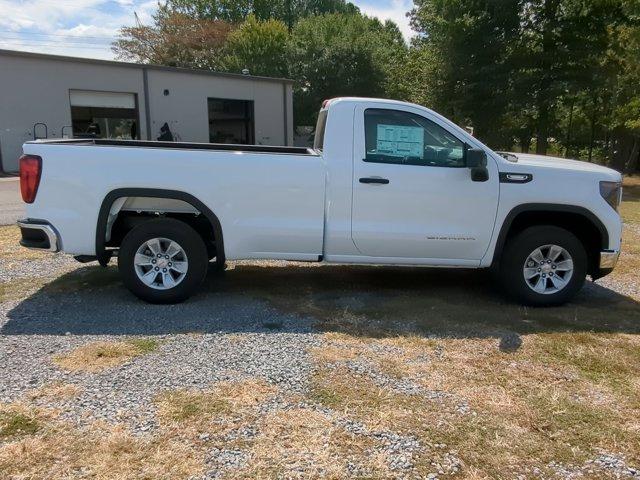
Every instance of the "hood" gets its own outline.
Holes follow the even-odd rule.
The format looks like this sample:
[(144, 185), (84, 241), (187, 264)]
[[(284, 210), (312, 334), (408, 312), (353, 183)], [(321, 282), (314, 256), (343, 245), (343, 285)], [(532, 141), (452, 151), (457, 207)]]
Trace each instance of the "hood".
[(518, 153), (508, 153), (517, 157), (517, 164), (528, 166), (560, 169), (565, 171), (570, 170), (585, 172), (590, 172), (599, 173), (611, 177), (621, 179), (621, 174), (615, 170), (589, 162), (542, 155)]

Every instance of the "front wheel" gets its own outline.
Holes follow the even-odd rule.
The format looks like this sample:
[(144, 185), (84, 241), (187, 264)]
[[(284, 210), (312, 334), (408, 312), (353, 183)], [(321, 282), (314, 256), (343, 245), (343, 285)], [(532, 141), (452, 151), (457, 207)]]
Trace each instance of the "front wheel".
[(123, 239), (118, 256), (118, 265), (124, 285), (138, 297), (150, 303), (177, 303), (185, 300), (195, 292), (205, 277), (208, 260), (205, 244), (195, 230), (183, 222), (172, 219), (154, 219), (146, 222), (132, 229)]
[(539, 306), (561, 305), (571, 299), (584, 284), (587, 270), (587, 256), (584, 246), (576, 236), (567, 230), (553, 226), (534, 226), (523, 231), (508, 241), (501, 261), (499, 273), (504, 288), (514, 297), (526, 305)]

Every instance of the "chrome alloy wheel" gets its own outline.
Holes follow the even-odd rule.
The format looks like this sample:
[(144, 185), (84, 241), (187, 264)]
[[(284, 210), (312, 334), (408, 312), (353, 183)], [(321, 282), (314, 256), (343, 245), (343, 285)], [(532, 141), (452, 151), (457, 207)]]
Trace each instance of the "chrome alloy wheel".
[(160, 290), (166, 290), (174, 287), (183, 281), (186, 276), (188, 269), (188, 261), (187, 256), (183, 248), (176, 242), (166, 238), (153, 238), (143, 243), (138, 249), (135, 255), (134, 262), (135, 271), (139, 279), (146, 285), (152, 288)]
[(567, 286), (573, 274), (574, 267), (572, 258), (568, 251), (557, 245), (545, 245), (535, 249), (527, 258), (523, 267), (523, 273), (525, 281), (532, 290), (540, 294), (553, 294), (559, 292)]

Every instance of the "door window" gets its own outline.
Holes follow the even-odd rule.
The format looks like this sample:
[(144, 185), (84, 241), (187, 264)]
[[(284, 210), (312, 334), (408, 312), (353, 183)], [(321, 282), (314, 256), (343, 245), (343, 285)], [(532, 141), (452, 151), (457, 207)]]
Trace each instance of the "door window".
[(369, 162), (444, 167), (465, 167), (464, 155), (465, 151), (465, 144), (449, 132), (435, 123), (419, 115), (404, 111), (385, 109), (367, 109), (364, 113), (366, 155), (364, 161)]

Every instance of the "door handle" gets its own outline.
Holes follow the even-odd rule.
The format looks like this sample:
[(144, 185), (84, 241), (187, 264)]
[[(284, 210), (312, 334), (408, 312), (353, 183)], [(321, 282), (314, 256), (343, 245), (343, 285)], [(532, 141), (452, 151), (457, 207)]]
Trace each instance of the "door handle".
[(359, 179), (359, 182), (365, 184), (389, 184), (389, 180), (384, 178), (376, 177), (365, 177)]

